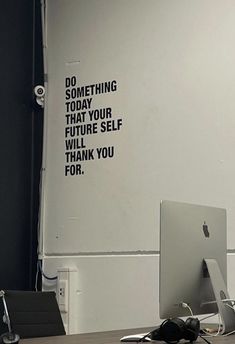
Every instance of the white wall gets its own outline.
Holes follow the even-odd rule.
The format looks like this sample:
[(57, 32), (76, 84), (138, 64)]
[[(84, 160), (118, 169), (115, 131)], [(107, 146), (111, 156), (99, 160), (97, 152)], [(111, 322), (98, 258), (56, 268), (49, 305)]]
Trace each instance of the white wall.
[[(43, 209), (41, 223), (45, 271), (54, 275), (58, 266), (77, 266), (81, 293), (77, 294), (79, 320), (78, 331), (83, 332), (117, 328), (146, 326), (158, 324), (158, 292), (159, 206), (160, 198), (224, 207), (228, 212), (228, 248), (233, 250), (235, 246), (235, 235), (233, 230), (235, 222), (234, 195), (233, 185), (235, 170), (233, 151), (235, 144), (234, 128), (235, 124), (234, 110), (235, 72), (234, 66), (235, 50), (233, 39), (235, 32), (235, 4), (233, 0), (199, 0), (195, 1), (143, 0), (47, 0), (47, 51), (48, 83), (46, 103), (44, 173), (43, 180)], [(99, 133), (83, 136), (86, 149), (93, 149), (94, 159), (80, 162), (82, 174), (65, 176), (65, 144), (66, 116), (65, 79), (73, 76), (77, 78), (77, 87), (117, 80), (117, 91), (79, 98), (88, 108), (80, 125), (96, 123)], [(120, 130), (104, 133), (100, 131), (101, 120), (89, 121), (89, 109), (112, 108), (112, 119), (116, 127), (118, 118), (123, 121)], [(105, 159), (97, 159), (96, 148), (114, 146), (114, 157)], [(234, 281), (229, 275), (229, 284), (235, 293)], [(90, 107), (86, 99), (90, 99)], [(230, 270), (232, 265), (229, 257)]]
[[(97, 256), (69, 257), (50, 257), (45, 260), (45, 269), (51, 276), (56, 270), (58, 266), (75, 266), (78, 270), (78, 284), (74, 294), (73, 302), (77, 302), (78, 313), (71, 316), (77, 318), (77, 332), (88, 332), (139, 327), (154, 326), (160, 322), (157, 309), (158, 305), (158, 257), (154, 255), (135, 255), (131, 256), (125, 255), (99, 255)], [(44, 289), (48, 290), (52, 290), (56, 285), (52, 282), (44, 280)], [(62, 314), (66, 322), (66, 315)]]

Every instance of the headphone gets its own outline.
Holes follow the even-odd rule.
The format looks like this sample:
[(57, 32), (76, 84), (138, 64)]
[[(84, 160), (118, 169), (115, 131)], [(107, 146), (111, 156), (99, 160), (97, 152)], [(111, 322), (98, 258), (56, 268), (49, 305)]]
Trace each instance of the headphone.
[(185, 321), (179, 318), (174, 318), (165, 320), (160, 326), (160, 327), (151, 332), (150, 336), (151, 340), (157, 340), (164, 341), (169, 344), (174, 344), (178, 343), (181, 339), (189, 340), (190, 342), (194, 342), (198, 338), (200, 330), (200, 323), (198, 319), (190, 317)]

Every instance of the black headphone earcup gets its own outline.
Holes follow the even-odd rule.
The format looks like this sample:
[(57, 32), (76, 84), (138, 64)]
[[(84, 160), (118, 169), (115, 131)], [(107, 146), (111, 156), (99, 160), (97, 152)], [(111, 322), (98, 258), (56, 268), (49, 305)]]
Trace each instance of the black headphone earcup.
[(187, 319), (185, 323), (186, 327), (185, 332), (183, 336), (184, 339), (191, 341), (196, 341), (196, 340), (198, 337), (200, 330), (200, 323), (198, 319), (190, 317), (190, 318)]
[(163, 340), (167, 343), (171, 344), (173, 343), (177, 343), (181, 340), (180, 339), (184, 338), (185, 330), (186, 332), (186, 327), (185, 323), (182, 319), (178, 318), (172, 318), (174, 319), (169, 319), (163, 322), (160, 327), (159, 330), (159, 334), (161, 338), (161, 340)]
[(152, 331), (150, 337), (152, 341), (161, 341), (163, 340), (161, 336), (160, 330), (160, 326), (158, 327)]

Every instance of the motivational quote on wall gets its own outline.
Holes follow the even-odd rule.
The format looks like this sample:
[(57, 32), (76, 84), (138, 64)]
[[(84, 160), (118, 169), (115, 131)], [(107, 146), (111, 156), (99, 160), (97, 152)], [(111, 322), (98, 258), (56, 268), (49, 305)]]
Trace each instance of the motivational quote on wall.
[(84, 165), (84, 161), (90, 161), (114, 158), (115, 156), (115, 148), (113, 145), (100, 147), (95, 147), (91, 145), (91, 139), (89, 144), (89, 138), (94, 135), (102, 135), (121, 130), (123, 123), (121, 116), (114, 116), (112, 107), (97, 107), (94, 103), (94, 96), (97, 100), (97, 96), (116, 92), (118, 88), (118, 84), (116, 80), (106, 81), (99, 83), (81, 86), (77, 84), (77, 76), (65, 77), (65, 128), (64, 132), (65, 144), (65, 176), (79, 176), (85, 174)]

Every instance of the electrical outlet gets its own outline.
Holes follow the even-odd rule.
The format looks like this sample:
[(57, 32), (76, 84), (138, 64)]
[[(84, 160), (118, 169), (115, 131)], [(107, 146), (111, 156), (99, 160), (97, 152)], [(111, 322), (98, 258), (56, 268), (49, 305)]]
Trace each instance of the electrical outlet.
[(74, 334), (78, 332), (77, 325), (78, 327), (78, 317), (77, 294), (78, 272), (76, 268), (72, 267), (62, 267), (57, 269), (58, 276), (57, 283), (57, 299), (59, 307), (62, 317), (65, 329), (67, 334)]
[(58, 283), (58, 303), (60, 311), (66, 313), (68, 312), (68, 281), (66, 280), (59, 280)]

